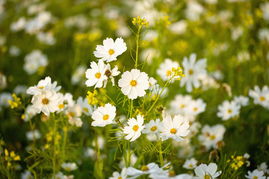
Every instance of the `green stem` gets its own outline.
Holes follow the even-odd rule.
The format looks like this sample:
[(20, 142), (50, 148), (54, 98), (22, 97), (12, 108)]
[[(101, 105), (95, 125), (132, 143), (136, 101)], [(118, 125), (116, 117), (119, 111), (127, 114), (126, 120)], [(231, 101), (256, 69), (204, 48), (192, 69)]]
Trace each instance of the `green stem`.
[(139, 40), (140, 36), (141, 26), (139, 26), (138, 29), (136, 36), (136, 53), (135, 64), (135, 68), (137, 68), (138, 64), (138, 59), (139, 45)]
[(163, 157), (162, 144), (161, 138), (158, 142), (159, 148), (159, 154), (160, 166), (163, 166), (164, 164)]

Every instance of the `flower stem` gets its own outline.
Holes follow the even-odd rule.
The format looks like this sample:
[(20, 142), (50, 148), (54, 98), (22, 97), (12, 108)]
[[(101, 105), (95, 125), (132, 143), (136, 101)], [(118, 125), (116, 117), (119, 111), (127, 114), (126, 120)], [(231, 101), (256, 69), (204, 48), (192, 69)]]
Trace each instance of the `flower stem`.
[(159, 154), (160, 166), (163, 166), (164, 164), (163, 157), (162, 144), (161, 138), (158, 142), (159, 146)]
[(139, 46), (139, 42), (141, 27), (143, 26), (139, 26), (138, 29), (136, 36), (136, 53), (135, 64), (135, 68), (137, 68), (138, 64), (138, 58)]

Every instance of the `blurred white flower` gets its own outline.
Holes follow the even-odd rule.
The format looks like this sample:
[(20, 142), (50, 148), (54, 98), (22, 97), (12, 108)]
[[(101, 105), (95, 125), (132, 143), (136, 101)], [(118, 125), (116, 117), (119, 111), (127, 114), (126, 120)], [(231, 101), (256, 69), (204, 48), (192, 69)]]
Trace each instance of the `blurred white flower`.
[(199, 19), (201, 14), (205, 11), (202, 5), (200, 5), (197, 1), (191, 0), (193, 1), (187, 1), (187, 7), (185, 11), (185, 15), (187, 19), (194, 21), (198, 20)]
[(28, 131), (26, 134), (27, 139), (30, 140), (30, 141), (39, 139), (41, 136), (40, 132), (38, 130), (34, 130), (32, 131)]
[(199, 166), (194, 169), (196, 177), (193, 178), (197, 179), (208, 179), (206, 178), (214, 179), (218, 177), (221, 173), (221, 171), (217, 171), (217, 165), (215, 163), (211, 163), (208, 165), (204, 164), (200, 164)]
[(257, 104), (258, 104), (268, 109), (269, 109), (269, 90), (268, 86), (264, 86), (260, 89), (257, 85), (256, 87), (255, 85), (254, 90), (250, 90), (249, 92), (249, 96), (253, 98), (254, 99), (254, 103)]
[(75, 71), (72, 76), (71, 81), (71, 82), (73, 85), (77, 84), (81, 81), (84, 76), (86, 69), (86, 67), (84, 66), (79, 66)]
[(263, 171), (260, 171), (256, 169), (252, 171), (248, 171), (247, 175), (245, 177), (248, 179), (266, 179), (266, 176), (265, 176)]
[(196, 168), (198, 162), (197, 161), (195, 158), (191, 158), (191, 159), (185, 161), (184, 165), (183, 163), (183, 168), (188, 169), (192, 169)]
[(234, 101), (228, 102), (230, 101), (225, 100), (222, 104), (218, 106), (218, 111), (217, 116), (221, 118), (223, 119), (221, 120), (227, 120), (234, 117), (239, 115), (240, 109), (240, 105), (239, 105)]
[(109, 177), (109, 179), (127, 179), (127, 169), (125, 168), (123, 168), (121, 172), (122, 173), (116, 172), (118, 171), (114, 172), (113, 171), (112, 177)]
[(125, 126), (123, 130), (123, 133), (126, 134), (125, 138), (126, 140), (130, 140), (131, 143), (133, 141), (140, 137), (141, 133), (145, 126), (143, 125), (144, 121), (144, 118), (140, 115), (139, 114), (136, 118), (138, 119), (133, 118), (129, 119), (127, 123), (128, 125), (129, 126)]
[(23, 67), (25, 71), (29, 74), (33, 74), (41, 67), (46, 67), (48, 63), (47, 56), (43, 54), (40, 50), (35, 50), (30, 53), (31, 54), (26, 55), (24, 61), (25, 59), (25, 63)]
[(248, 105), (249, 99), (250, 98), (240, 95), (242, 96), (235, 96), (233, 101), (239, 105), (241, 106), (245, 106)]
[(185, 20), (181, 20), (181, 21), (176, 22), (170, 25), (169, 28), (173, 33), (178, 34), (184, 34), (186, 32), (187, 28), (187, 22)]
[(77, 163), (63, 163), (61, 166), (64, 170), (69, 172), (72, 171), (76, 170), (78, 168), (76, 164)]
[(157, 73), (164, 81), (171, 80), (172, 83), (173, 81), (172, 77), (174, 77), (173, 69), (176, 69), (181, 66), (176, 62), (171, 60), (171, 59), (166, 58), (163, 63), (161, 63), (157, 71)]
[(91, 115), (93, 111), (93, 107), (89, 105), (87, 100), (85, 97), (84, 99), (81, 97), (79, 97), (77, 101), (77, 104), (81, 107), (82, 111), (85, 115)]

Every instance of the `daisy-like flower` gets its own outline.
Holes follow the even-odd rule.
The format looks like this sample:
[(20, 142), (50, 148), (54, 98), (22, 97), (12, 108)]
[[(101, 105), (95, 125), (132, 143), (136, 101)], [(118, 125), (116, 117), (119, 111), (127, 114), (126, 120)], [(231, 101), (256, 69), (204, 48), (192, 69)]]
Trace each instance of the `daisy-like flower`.
[(94, 56), (101, 59), (101, 60), (109, 62), (117, 60), (117, 57), (127, 50), (127, 48), (126, 44), (123, 40), (122, 38), (117, 38), (115, 41), (111, 38), (105, 38), (107, 39), (103, 40), (103, 45), (97, 45), (96, 49), (94, 52)]
[(166, 139), (171, 138), (177, 141), (181, 141), (188, 135), (189, 131), (189, 121), (188, 121), (180, 115), (177, 115), (172, 118), (170, 115), (165, 115), (167, 116), (164, 116), (161, 127), (161, 138), (164, 140), (168, 140)]
[(230, 102), (226, 100), (222, 104), (218, 106), (218, 111), (217, 116), (221, 118), (223, 119), (221, 120), (227, 120), (236, 116), (239, 115), (240, 106), (236, 103), (233, 101)]
[(187, 109), (187, 111), (189, 115), (195, 115), (195, 116), (205, 111), (206, 105), (203, 100), (199, 99), (195, 100), (192, 100)]
[(127, 169), (125, 168), (123, 168), (121, 172), (122, 173), (117, 172), (113, 172), (112, 177), (109, 177), (109, 179), (127, 179)]
[(216, 148), (218, 143), (223, 140), (223, 137), (226, 129), (225, 128), (223, 125), (218, 124), (211, 127), (207, 125), (205, 125), (202, 129), (202, 133), (198, 138), (201, 143), (208, 149), (212, 148), (210, 147)]
[(239, 105), (241, 106), (245, 106), (248, 105), (249, 99), (248, 97), (242, 96), (235, 96), (233, 101)]
[(118, 83), (119, 87), (121, 87), (121, 91), (122, 91), (124, 95), (127, 95), (129, 99), (136, 99), (137, 97), (141, 97), (145, 95), (146, 94), (145, 90), (149, 89), (149, 79), (148, 75), (144, 72), (140, 72), (140, 70), (136, 69), (132, 69), (131, 71), (127, 71), (122, 74), (121, 78)]
[(214, 179), (218, 177), (221, 173), (221, 171), (217, 171), (217, 165), (215, 163), (211, 163), (208, 165), (204, 164), (200, 164), (199, 166), (194, 169), (196, 177), (193, 178), (200, 179)]
[(99, 88), (103, 87), (105, 79), (106, 81), (107, 79), (107, 75), (106, 77), (105, 73), (108, 68), (108, 66), (101, 60), (99, 60), (98, 63), (92, 61), (90, 67), (92, 68), (87, 69), (86, 74), (87, 81), (84, 83), (89, 87), (94, 86), (95, 88)]
[(80, 117), (81, 117), (82, 113), (82, 111), (81, 107), (77, 104), (76, 104), (72, 106), (67, 108), (67, 110), (65, 112), (68, 118), (68, 122), (72, 125), (77, 127), (81, 127), (83, 123)]
[(113, 121), (116, 115), (116, 107), (108, 103), (104, 105), (106, 106), (100, 107), (99, 107), (92, 113), (92, 117), (93, 121), (91, 125), (94, 126), (104, 127), (105, 126), (109, 124), (111, 124), (115, 121)]
[(145, 127), (143, 131), (143, 133), (148, 134), (147, 137), (150, 141), (158, 140), (157, 139), (157, 138), (159, 135), (161, 123), (160, 119), (158, 119), (154, 120), (148, 121), (150, 122), (146, 124)]
[(149, 164), (141, 166), (141, 169), (139, 170), (137, 169), (132, 167), (128, 167), (127, 170), (127, 175), (131, 177), (132, 178), (137, 178), (142, 175), (149, 174), (149, 175), (153, 174), (157, 174), (161, 172), (162, 170), (163, 172), (162, 168), (161, 168), (155, 163), (149, 163)]
[(57, 111), (58, 110), (59, 100), (59, 96), (55, 91), (49, 90), (45, 90), (40, 94), (34, 95), (32, 99), (33, 108), (37, 111), (34, 112), (38, 113), (42, 112), (47, 116), (49, 116), (49, 114)]
[(254, 103), (257, 104), (258, 104), (268, 109), (269, 109), (269, 90), (268, 86), (263, 86), (263, 87), (261, 90), (257, 85), (256, 87), (255, 85), (254, 90), (250, 90), (249, 92), (249, 96), (253, 98), (254, 99)]
[(196, 62), (196, 54), (191, 54), (189, 59), (186, 57), (184, 57), (183, 64), (184, 72), (185, 76), (186, 77), (182, 78), (181, 83), (180, 85), (182, 86), (186, 85), (186, 88), (188, 92), (190, 92), (194, 89), (193, 88), (194, 85), (194, 88), (198, 88), (201, 84), (199, 80), (199, 77), (202, 75), (206, 74), (206, 59), (201, 59)]
[(77, 101), (77, 104), (81, 107), (82, 111), (85, 115), (89, 115), (92, 114), (93, 110), (92, 106), (89, 105), (87, 100), (85, 97), (84, 99), (81, 97), (79, 97)]
[(29, 54), (25, 57), (25, 63), (23, 67), (25, 71), (29, 74), (34, 74), (40, 67), (44, 67), (47, 66), (48, 62), (47, 57), (43, 54), (42, 53), (40, 50), (35, 50)]
[(128, 125), (129, 126), (125, 126), (123, 130), (123, 133), (126, 134), (125, 139), (130, 140), (131, 142), (135, 140), (140, 137), (141, 133), (145, 126), (143, 125), (144, 121), (144, 119), (140, 114), (139, 116), (138, 114), (137, 119), (133, 118), (129, 119), (127, 123)]
[(46, 78), (39, 81), (37, 85), (29, 87), (26, 92), (28, 94), (33, 95), (40, 94), (43, 92), (41, 91), (47, 90), (51, 90), (57, 92), (61, 89), (61, 86), (57, 86), (57, 82), (56, 81), (52, 83), (52, 81), (50, 77), (46, 77)]
[(263, 171), (260, 171), (256, 169), (255, 170), (251, 172), (252, 171), (248, 171), (248, 175), (246, 175), (246, 178), (249, 179), (266, 179), (266, 176), (265, 176)]
[(183, 163), (183, 168), (189, 169), (193, 169), (196, 168), (197, 164), (197, 160), (193, 158), (190, 159), (185, 161), (184, 165)]
[(184, 95), (176, 95), (174, 99), (171, 103), (170, 105), (171, 107), (172, 112), (175, 114), (179, 114), (183, 115), (187, 114), (187, 109), (188, 109), (190, 104), (192, 101), (193, 100), (191, 96), (187, 95), (183, 96)]
[(69, 171), (69, 172), (77, 169), (78, 168), (76, 164), (77, 163), (63, 163), (61, 166), (64, 170)]
[(174, 81), (170, 78), (172, 78), (174, 74), (173, 70), (178, 68), (180, 67), (178, 63), (167, 58), (167, 60), (166, 58), (162, 64), (161, 62), (159, 69), (158, 67), (157, 74), (165, 81), (170, 80)]

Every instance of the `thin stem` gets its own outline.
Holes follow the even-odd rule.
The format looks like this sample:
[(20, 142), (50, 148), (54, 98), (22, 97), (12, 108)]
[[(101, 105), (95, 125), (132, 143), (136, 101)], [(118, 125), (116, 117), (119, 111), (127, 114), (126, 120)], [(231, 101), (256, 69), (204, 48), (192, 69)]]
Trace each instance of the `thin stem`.
[(163, 156), (162, 146), (162, 142), (160, 138), (158, 142), (159, 148), (159, 155), (160, 165), (163, 166), (164, 165)]
[(141, 26), (139, 26), (138, 29), (136, 36), (136, 53), (135, 64), (135, 68), (137, 68), (138, 64), (138, 59), (139, 45), (139, 40), (140, 36)]

